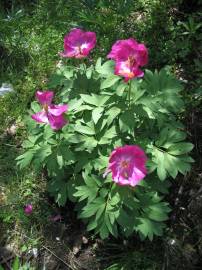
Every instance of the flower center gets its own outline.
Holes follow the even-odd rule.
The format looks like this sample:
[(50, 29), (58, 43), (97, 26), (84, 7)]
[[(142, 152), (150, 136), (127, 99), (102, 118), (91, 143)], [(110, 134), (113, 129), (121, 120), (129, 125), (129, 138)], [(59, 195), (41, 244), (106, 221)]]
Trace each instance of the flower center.
[(44, 110), (47, 114), (48, 112), (48, 104), (44, 104), (43, 107)]
[(129, 162), (125, 160), (120, 163), (122, 164), (120, 164), (122, 169), (127, 169), (129, 165)]
[(82, 49), (81, 45), (78, 45), (76, 48), (78, 56), (79, 55), (83, 54), (82, 53)]
[(135, 57), (133, 56), (129, 56), (127, 62), (128, 60), (128, 64), (130, 68), (131, 67), (136, 63)]

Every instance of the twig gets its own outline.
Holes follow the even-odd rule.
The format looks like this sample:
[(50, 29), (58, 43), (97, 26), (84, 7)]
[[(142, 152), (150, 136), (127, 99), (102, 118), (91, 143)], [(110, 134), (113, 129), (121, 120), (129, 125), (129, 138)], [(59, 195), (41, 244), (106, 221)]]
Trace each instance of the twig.
[[(67, 264), (63, 259), (59, 257), (52, 251), (47, 247), (42, 244), (41, 243), (41, 247), (45, 249), (49, 252), (55, 257), (68, 267), (72, 270), (75, 270), (75, 268), (74, 268), (70, 265)], [(28, 235), (23, 234), (23, 238), (24, 237), (28, 239), (32, 240), (34, 239), (27, 236)], [(15, 231), (18, 235), (19, 235), (19, 232)]]
[(0, 265), (6, 264), (6, 266), (7, 266), (9, 270), (11, 270), (10, 266), (7, 262), (14, 258), (16, 256), (12, 255), (10, 257), (6, 258), (5, 257), (1, 255), (0, 260), (1, 258)]
[(72, 265), (68, 265), (63, 259), (59, 257), (52, 251), (48, 248), (46, 246), (42, 245), (42, 247), (52, 254), (52, 255), (62, 262), (68, 267), (72, 270), (76, 270), (70, 266)]

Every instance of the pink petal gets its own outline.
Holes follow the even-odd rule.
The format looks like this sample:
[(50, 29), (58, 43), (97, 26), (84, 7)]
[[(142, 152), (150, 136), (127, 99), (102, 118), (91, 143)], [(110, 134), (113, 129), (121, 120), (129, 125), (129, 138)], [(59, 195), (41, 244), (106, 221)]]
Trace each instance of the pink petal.
[(68, 123), (66, 119), (65, 119), (63, 115), (57, 116), (53, 115), (49, 113), (48, 115), (48, 119), (51, 127), (52, 129), (56, 130), (60, 129)]
[(81, 45), (80, 41), (83, 35), (83, 31), (80, 29), (76, 29), (76, 28), (71, 31), (71, 32), (66, 35), (65, 34), (64, 43), (64, 49), (67, 50), (70, 48), (68, 47), (74, 47), (80, 45)]
[(50, 105), (52, 101), (54, 94), (54, 92), (52, 91), (37, 91), (36, 94), (36, 98), (39, 102), (39, 103), (43, 105), (45, 104)]
[(53, 115), (55, 116), (59, 116), (66, 112), (68, 108), (68, 106), (66, 105), (52, 105), (48, 107), (48, 112)]
[(76, 56), (79, 55), (79, 51), (78, 47), (71, 47), (67, 45), (66, 46), (66, 50), (65, 48), (64, 52), (58, 53), (61, 55), (59, 56), (71, 58)]
[(37, 121), (35, 122), (44, 123), (49, 123), (48, 116), (47, 118), (47, 113), (44, 111), (40, 111), (42, 112), (39, 112), (35, 114), (34, 114), (31, 116), (33, 120)]
[(118, 40), (112, 47), (111, 51), (107, 56), (107, 58), (110, 58), (116, 60), (121, 60), (119, 59), (123, 58), (123, 53), (127, 59), (130, 53), (134, 54), (135, 49), (139, 46), (138, 45), (137, 41), (132, 38), (129, 39), (125, 40)]
[(143, 77), (144, 76), (144, 72), (138, 68), (135, 68), (133, 69), (134, 77)]
[(81, 47), (82, 54), (86, 56), (89, 54), (90, 50), (91, 50), (95, 47), (96, 43), (96, 34), (93, 32), (87, 32), (83, 34), (83, 41)]
[(142, 66), (146, 65), (148, 62), (148, 50), (145, 46), (144, 44), (138, 44), (137, 53), (137, 60), (139, 65)]
[(135, 167), (134, 167), (132, 176), (129, 180), (132, 187), (133, 186), (137, 185), (140, 181), (141, 180), (146, 176), (146, 171), (147, 170), (143, 169), (142, 170)]
[(134, 66), (130, 66), (128, 62), (128, 61), (116, 62), (115, 69), (115, 74), (118, 75), (122, 76), (124, 77), (126, 82), (131, 79), (135, 78), (136, 77), (142, 77), (144, 76), (144, 72), (138, 68), (138, 67), (135, 62)]

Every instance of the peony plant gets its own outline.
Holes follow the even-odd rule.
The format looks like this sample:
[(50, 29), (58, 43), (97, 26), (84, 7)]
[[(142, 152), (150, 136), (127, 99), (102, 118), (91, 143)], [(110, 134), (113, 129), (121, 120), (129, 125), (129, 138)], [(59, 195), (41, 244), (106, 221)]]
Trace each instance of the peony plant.
[[(184, 106), (181, 94), (182, 86), (167, 68), (154, 72), (142, 69), (148, 62), (148, 51), (145, 45), (138, 42), (132, 38), (116, 41), (107, 57), (112, 60), (103, 61), (100, 57), (94, 65), (86, 66), (81, 58), (87, 57), (96, 44), (96, 35), (92, 32), (86, 32), (80, 29), (74, 29), (64, 38), (64, 52), (59, 54), (64, 60), (50, 79), (47, 87), (55, 90), (37, 91), (36, 96), (37, 101), (32, 101), (30, 114), (26, 120), (28, 132), (28, 138), (23, 142), (24, 153), (17, 158), (18, 165), (22, 168), (32, 165), (36, 170), (46, 170), (48, 174), (47, 185), (48, 190), (59, 205), (65, 205), (69, 199), (73, 201), (79, 218), (83, 219), (89, 231), (93, 230), (104, 239), (110, 235), (127, 237), (137, 232), (142, 240), (148, 237), (151, 241), (155, 235), (161, 236), (171, 210), (167, 202), (163, 200), (165, 195), (169, 193), (170, 178), (175, 179), (179, 173), (186, 174), (190, 169), (193, 159), (188, 155), (194, 146), (186, 141), (186, 133), (183, 124), (179, 121), (178, 114), (183, 112)], [(52, 100), (55, 92), (56, 98), (64, 105), (53, 105)], [(66, 62), (66, 58), (79, 58), (76, 66), (71, 64), (71, 60)]]

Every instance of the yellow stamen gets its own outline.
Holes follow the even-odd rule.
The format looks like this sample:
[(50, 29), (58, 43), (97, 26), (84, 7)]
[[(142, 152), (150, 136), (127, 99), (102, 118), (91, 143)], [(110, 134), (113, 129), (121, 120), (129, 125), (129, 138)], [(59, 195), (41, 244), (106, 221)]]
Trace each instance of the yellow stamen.
[(124, 161), (121, 162), (121, 167), (125, 169), (128, 168), (129, 164), (129, 162), (124, 160)]

